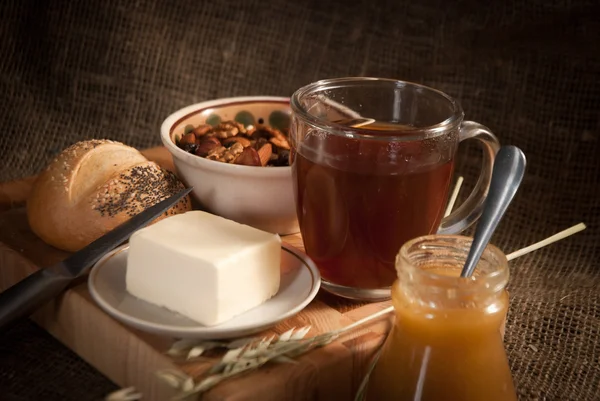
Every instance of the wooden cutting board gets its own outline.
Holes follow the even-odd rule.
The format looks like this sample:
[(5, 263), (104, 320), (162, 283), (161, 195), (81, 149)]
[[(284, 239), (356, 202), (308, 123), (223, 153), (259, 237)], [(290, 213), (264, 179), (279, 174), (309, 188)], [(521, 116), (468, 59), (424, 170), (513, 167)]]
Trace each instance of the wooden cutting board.
[[(133, 386), (144, 395), (144, 401), (163, 401), (173, 394), (171, 389), (158, 380), (154, 374), (157, 370), (167, 368), (176, 369), (193, 376), (201, 375), (216, 359), (183, 363), (177, 362), (165, 354), (173, 340), (141, 332), (119, 323), (99, 309), (89, 295), (85, 278), (71, 286), (65, 293), (36, 312), (32, 319), (118, 385), (124, 387)], [(271, 364), (249, 374), (223, 382), (204, 395), (203, 400), (237, 401), (248, 400), (280, 401), (285, 400), (352, 400), (374, 351), (379, 347), (390, 324), (390, 318), (385, 318), (356, 331), (323, 348), (314, 350), (298, 359), (299, 364)], [(0, 289), (5, 289), (43, 266), (47, 266), (64, 259), (68, 254), (46, 244), (32, 233), (28, 226), (23, 206), (35, 179), (30, 177), (17, 181), (0, 183)], [(299, 314), (283, 322), (264, 334), (281, 333), (292, 327), (311, 325), (310, 336), (340, 328), (388, 306), (388, 302), (362, 304), (340, 299), (322, 291), (315, 300)], [(143, 152), (147, 157), (172, 170), (173, 166), (170, 154), (163, 147), (149, 149)], [(304, 249), (299, 235), (283, 236), (283, 240), (298, 248)]]

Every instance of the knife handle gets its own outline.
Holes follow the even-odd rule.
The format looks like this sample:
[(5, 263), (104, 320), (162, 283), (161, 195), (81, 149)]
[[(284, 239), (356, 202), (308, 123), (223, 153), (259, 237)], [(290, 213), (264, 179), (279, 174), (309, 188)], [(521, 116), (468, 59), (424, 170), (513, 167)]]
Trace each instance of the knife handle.
[(21, 318), (27, 317), (37, 308), (62, 292), (73, 279), (59, 274), (55, 271), (45, 268), (34, 273), (0, 293), (0, 330), (4, 329)]

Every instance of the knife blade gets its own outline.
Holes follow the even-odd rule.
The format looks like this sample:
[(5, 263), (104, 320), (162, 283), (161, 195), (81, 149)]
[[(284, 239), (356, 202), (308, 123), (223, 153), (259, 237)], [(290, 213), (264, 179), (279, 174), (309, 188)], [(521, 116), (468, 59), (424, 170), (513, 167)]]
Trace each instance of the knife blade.
[(28, 316), (40, 306), (59, 294), (75, 279), (83, 274), (107, 253), (115, 248), (126, 240), (137, 230), (148, 224), (174, 205), (191, 191), (192, 186), (144, 210), (57, 264), (39, 270), (0, 293), (0, 331), (19, 319)]

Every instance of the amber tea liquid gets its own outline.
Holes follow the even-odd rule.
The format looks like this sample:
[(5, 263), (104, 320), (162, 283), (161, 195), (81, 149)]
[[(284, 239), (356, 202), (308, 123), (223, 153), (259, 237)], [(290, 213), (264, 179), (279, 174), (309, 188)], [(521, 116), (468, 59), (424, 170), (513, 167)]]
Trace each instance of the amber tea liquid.
[(435, 233), (442, 219), (454, 165), (453, 158), (456, 145), (448, 146), (449, 142), (458, 142), (453, 132), (431, 139), (400, 141), (380, 141), (376, 137), (411, 135), (416, 133), (409, 127), (390, 124), (374, 123), (364, 127), (375, 139), (356, 139), (335, 135), (324, 136), (321, 132), (307, 133), (294, 156), (292, 166), (294, 175), (298, 217), (306, 251), (318, 266), (323, 278), (332, 284), (365, 289), (390, 287), (397, 277), (394, 265), (395, 257), (403, 243), (414, 237)]

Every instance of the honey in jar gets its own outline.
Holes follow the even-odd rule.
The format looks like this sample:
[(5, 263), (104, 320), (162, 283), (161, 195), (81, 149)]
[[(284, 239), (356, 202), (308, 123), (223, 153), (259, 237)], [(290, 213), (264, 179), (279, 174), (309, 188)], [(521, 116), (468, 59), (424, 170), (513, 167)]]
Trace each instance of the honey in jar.
[(505, 289), (509, 276), (506, 257), (500, 250), (491, 245), (487, 247), (471, 278), (461, 278), (460, 273), (471, 243), (470, 237), (431, 235), (409, 241), (401, 248), (396, 261), (398, 278), (392, 287), (392, 300), (395, 311), (395, 323), (383, 347), (381, 355), (370, 378), (367, 393), (367, 401), (512, 401), (517, 399), (503, 342), (501, 330), (508, 308), (508, 295)]

